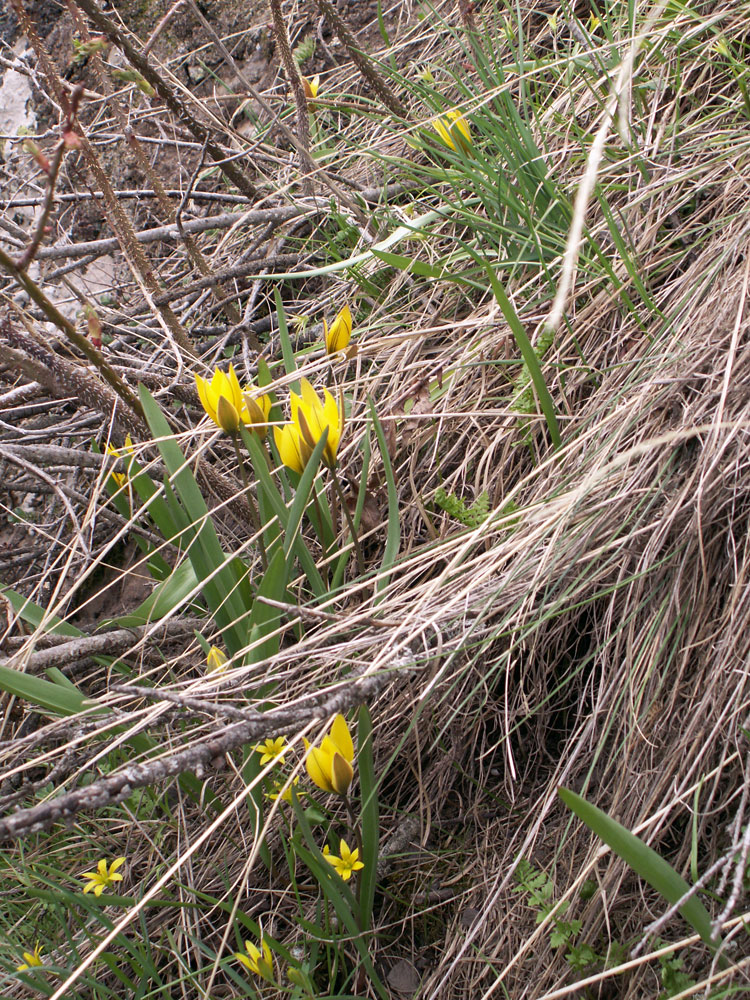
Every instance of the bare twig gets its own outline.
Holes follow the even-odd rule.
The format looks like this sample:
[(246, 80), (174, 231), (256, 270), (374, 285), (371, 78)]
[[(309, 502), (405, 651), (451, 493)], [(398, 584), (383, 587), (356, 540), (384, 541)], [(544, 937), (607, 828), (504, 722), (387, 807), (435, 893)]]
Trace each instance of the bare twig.
[[(260, 224), (272, 221), (284, 221), (305, 215), (310, 209), (287, 206), (277, 208), (245, 212), (229, 213), (197, 219), (188, 220), (182, 224), (184, 232), (196, 234), (214, 229), (226, 229), (238, 224)], [(81, 257), (91, 254), (105, 254), (120, 249), (120, 242), (115, 238), (108, 238), (63, 246), (41, 248), (37, 255), (38, 260), (52, 260)], [(134, 232), (134, 236), (139, 242), (147, 243), (180, 239), (180, 230), (175, 224)]]
[[(88, 339), (77, 331), (73, 325), (47, 298), (36, 283), (24, 272), (19, 270), (9, 256), (0, 249), (0, 266), (13, 276), (42, 310), (47, 318), (62, 331), (67, 338), (95, 367), (114, 392), (139, 420), (144, 420), (140, 401), (132, 390), (125, 383)], [(30, 348), (29, 354), (49, 367), (49, 371), (54, 373), (60, 370), (59, 360), (37, 342), (32, 342), (30, 337), (20, 337), (11, 326), (10, 321), (7, 319), (0, 324), (0, 336), (4, 337), (8, 343), (23, 350)], [(86, 381), (86, 377), (81, 373), (80, 381)], [(107, 409), (111, 412), (113, 406), (109, 405)], [(100, 391), (95, 398), (101, 399)]]

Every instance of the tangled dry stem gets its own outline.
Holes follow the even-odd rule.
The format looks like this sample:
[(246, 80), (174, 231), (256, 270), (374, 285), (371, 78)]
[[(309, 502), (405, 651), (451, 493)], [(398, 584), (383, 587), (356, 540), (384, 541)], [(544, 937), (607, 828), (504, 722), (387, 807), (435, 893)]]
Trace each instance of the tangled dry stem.
[[(541, 418), (522, 421), (511, 408), (507, 363), (516, 350), (492, 300), (459, 300), (451, 287), (421, 284), (404, 272), (391, 278), (387, 309), (372, 298), (356, 361), (336, 371), (353, 403), (342, 459), (344, 475), (356, 484), (368, 395), (376, 400), (397, 482), (401, 525), (399, 568), (381, 591), (365, 580), (321, 609), (285, 607), (287, 636), (303, 621), (304, 637), (284, 643), (274, 663), (236, 669), (224, 679), (205, 674), (197, 643), (170, 645), (166, 663), (142, 659), (142, 637), (119, 648), (139, 684), (117, 687), (92, 665), (89, 682), (101, 705), (119, 713), (101, 724), (146, 728), (166, 745), (161, 758), (134, 762), (79, 788), (59, 763), (92, 735), (83, 720), (79, 736), (55, 721), (39, 729), (41, 755), (20, 764), (20, 773), (38, 782), (36, 767), (48, 768), (55, 795), (1, 819), (0, 836), (15, 836), (127, 800), (133, 789), (223, 761), (206, 782), (237, 795), (244, 784), (231, 752), (254, 738), (301, 729), (366, 696), (374, 714), (379, 766), (400, 754), (383, 790), (383, 849), (393, 873), (380, 916), (383, 927), (420, 928), (427, 960), (423, 996), (562, 996), (572, 973), (512, 881), (520, 856), (554, 873), (557, 898), (569, 898), (586, 942), (634, 941), (645, 931), (666, 933), (674, 914), (567, 815), (555, 796), (561, 783), (576, 788), (688, 873), (694, 844), (703, 873), (715, 866), (729, 895), (713, 915), (718, 924), (742, 905), (747, 853), (747, 740), (749, 643), (750, 383), (747, 306), (750, 219), (742, 164), (748, 148), (729, 109), (716, 123), (717, 143), (707, 142), (701, 108), (721, 67), (700, 64), (697, 54), (680, 92), (669, 93), (670, 63), (644, 57), (638, 72), (651, 74), (661, 102), (629, 109), (650, 174), (641, 173), (613, 137), (596, 174), (602, 184), (617, 166), (621, 195), (612, 196), (631, 244), (625, 261), (595, 203), (585, 218), (589, 234), (612, 264), (608, 276), (579, 260), (569, 311), (543, 364), (563, 428), (564, 448), (551, 453)], [(43, 433), (79, 449), (93, 432), (105, 439), (120, 415), (103, 387), (90, 392), (81, 358), (17, 342), (3, 361), (38, 384), (6, 422), (6, 440), (28, 464), (6, 484), (13, 495), (45, 497), (45, 523), (32, 527), (29, 563), (0, 559), (2, 574), (19, 575), (25, 593), (64, 616), (123, 584), (134, 568), (95, 584), (125, 534), (105, 520), (99, 463), (68, 470), (78, 494), (92, 498), (74, 509), (44, 492), (34, 415), (53, 414)], [(139, 344), (114, 309), (108, 357), (121, 378), (155, 377), (194, 467), (211, 470), (204, 492), (219, 515), (237, 495), (230, 449), (201, 439), (183, 358), (157, 337), (153, 312), (134, 291), (129, 304), (147, 340)], [(197, 126), (169, 80), (114, 23), (106, 31), (182, 119), (240, 190), (257, 197), (260, 182), (229, 170), (235, 140), (216, 135), (216, 118)], [(549, 156), (572, 187), (591, 165), (558, 123), (587, 121), (602, 111), (591, 88), (562, 89), (547, 113)], [(158, 270), (183, 325), (202, 307), (206, 279), (184, 270), (174, 226), (160, 236)], [(208, 247), (217, 281), (254, 277), (246, 229), (270, 222), (256, 208)], [(432, 502), (438, 484), (469, 500), (487, 491), (493, 514), (478, 527), (465, 532)], [(387, 516), (382, 461), (374, 456), (365, 551), (377, 571)], [(248, 837), (238, 816), (229, 816), (191, 871), (197, 887), (210, 887), (227, 843)], [(542, 274), (512, 289), (531, 329), (550, 313), (550, 291)], [(309, 283), (290, 293), (288, 312), (326, 313), (330, 294)], [(620, 997), (654, 996), (658, 988), (646, 960), (621, 980)], [(312, 226), (316, 212), (280, 201), (269, 209), (282, 241), (301, 216)], [(261, 677), (284, 693), (282, 704), (261, 714), (248, 693)], [(220, 517), (223, 541), (250, 558), (240, 517)], [(714, 4), (728, 36), (747, 31), (747, 15), (731, 4)], [(436, 60), (439, 41), (409, 26), (402, 44)], [(338, 172), (356, 187), (373, 181), (344, 150)], [(179, 820), (190, 833), (205, 829), (201, 812), (183, 804)], [(247, 323), (265, 292), (237, 287)], [(683, 105), (679, 155), (669, 147), (667, 124)], [(0, 746), (6, 769), (19, 770), (18, 742)], [(454, 233), (447, 224), (436, 238), (436, 258), (452, 249)], [(374, 124), (357, 138), (392, 151)], [(239, 357), (252, 374), (256, 353), (241, 335)], [(547, 30), (531, 10), (525, 23), (533, 42)], [(163, 693), (163, 703), (144, 711), (145, 685)], [(586, 876), (600, 888), (588, 903), (577, 892)], [(433, 399), (425, 389), (446, 373), (448, 389)], [(203, 359), (216, 364), (224, 342), (220, 336)], [(78, 3), (105, 32), (93, 0)], [(156, 454), (142, 435), (138, 452), (147, 463)], [(243, 715), (216, 735), (216, 717)], [(56, 404), (65, 393), (77, 396), (73, 413)], [(238, 886), (244, 858), (227, 861)], [(425, 892), (439, 930), (430, 937)], [(277, 913), (288, 920), (288, 902), (279, 890)], [(696, 951), (697, 978), (711, 965)], [(467, 31), (479, 15), (462, 7)], [(313, 351), (305, 361), (312, 373), (321, 358)], [(460, 837), (445, 824), (458, 814)], [(28, 663), (46, 664), (41, 649)]]

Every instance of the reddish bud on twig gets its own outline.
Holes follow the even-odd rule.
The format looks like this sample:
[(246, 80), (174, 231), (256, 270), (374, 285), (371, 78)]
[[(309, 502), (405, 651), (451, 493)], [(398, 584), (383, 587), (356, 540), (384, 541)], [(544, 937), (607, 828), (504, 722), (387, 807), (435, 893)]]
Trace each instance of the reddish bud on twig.
[(79, 149), (81, 145), (81, 138), (76, 132), (71, 129), (65, 129), (62, 134), (62, 141), (67, 149)]
[(93, 346), (100, 350), (102, 346), (101, 332), (102, 333), (101, 323), (97, 314), (92, 306), (86, 304), (84, 307), (84, 313), (86, 317), (89, 338)]

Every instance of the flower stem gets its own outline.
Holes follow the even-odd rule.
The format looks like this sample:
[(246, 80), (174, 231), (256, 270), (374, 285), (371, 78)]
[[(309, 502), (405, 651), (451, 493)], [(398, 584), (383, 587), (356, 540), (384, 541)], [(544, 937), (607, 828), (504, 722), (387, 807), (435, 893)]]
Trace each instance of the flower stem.
[[(363, 844), (359, 822), (354, 810), (349, 796), (344, 796), (345, 805), (349, 819), (350, 826), (355, 836), (358, 852), (358, 857), (360, 861), (364, 860)], [(357, 922), (361, 930), (365, 930), (364, 923), (364, 916), (361, 911), (360, 905), (356, 916)], [(361, 879), (357, 879), (356, 897), (359, 904), (361, 901), (360, 896), (362, 883)]]
[(331, 467), (331, 472), (335, 488), (339, 498), (342, 510), (346, 519), (351, 536), (355, 551), (359, 573), (360, 575), (364, 575), (365, 571), (364, 559), (361, 547), (339, 478), (335, 469)]
[(251, 513), (252, 527), (257, 537), (263, 571), (267, 570), (268, 566), (268, 560), (263, 537), (263, 533), (258, 510), (255, 499), (251, 492), (246, 469), (242, 455), (240, 451), (238, 435), (234, 434), (232, 439), (243, 485), (245, 496)]

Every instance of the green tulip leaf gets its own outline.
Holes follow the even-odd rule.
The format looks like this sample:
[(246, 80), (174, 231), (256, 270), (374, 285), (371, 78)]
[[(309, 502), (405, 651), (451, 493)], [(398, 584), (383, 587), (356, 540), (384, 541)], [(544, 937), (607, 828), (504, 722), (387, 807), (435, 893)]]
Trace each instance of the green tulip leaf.
[[(569, 789), (559, 788), (558, 793), (565, 805), (592, 831), (671, 905), (675, 904), (689, 892), (689, 885), (666, 860), (634, 834), (604, 812)], [(712, 937), (711, 916), (697, 896), (693, 895), (678, 909), (681, 915), (713, 951), (721, 941)]]

